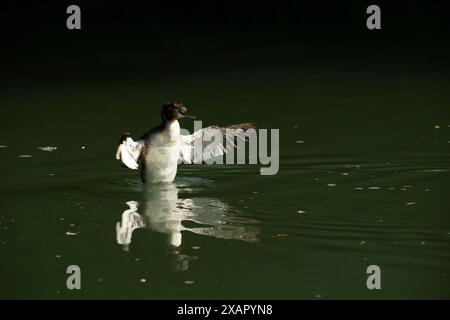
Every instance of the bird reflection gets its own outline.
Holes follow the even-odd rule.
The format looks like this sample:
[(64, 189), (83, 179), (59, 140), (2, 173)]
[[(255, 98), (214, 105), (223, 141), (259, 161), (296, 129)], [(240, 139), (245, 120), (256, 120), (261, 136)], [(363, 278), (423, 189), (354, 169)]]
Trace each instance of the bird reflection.
[[(197, 197), (192, 199), (188, 198), (180, 199), (179, 195), (180, 187), (173, 183), (167, 184), (144, 186), (143, 202), (131, 201), (126, 202), (129, 208), (123, 211), (121, 221), (116, 223), (116, 232), (117, 242), (127, 251), (132, 241), (133, 231), (139, 228), (148, 228), (156, 232), (165, 234), (171, 252), (169, 260), (173, 260), (177, 270), (187, 270), (190, 260), (197, 258), (183, 255), (181, 249), (184, 231), (216, 238), (239, 240), (250, 242), (257, 242), (259, 229), (255, 227), (256, 221), (246, 218), (239, 217), (232, 208), (218, 199)], [(189, 189), (181, 189), (189, 194)]]

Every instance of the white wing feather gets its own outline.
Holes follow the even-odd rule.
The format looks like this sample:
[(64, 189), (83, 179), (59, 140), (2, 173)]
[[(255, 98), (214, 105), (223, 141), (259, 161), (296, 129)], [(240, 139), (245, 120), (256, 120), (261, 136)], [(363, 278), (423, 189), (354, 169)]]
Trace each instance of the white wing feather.
[(136, 170), (139, 166), (137, 162), (143, 147), (145, 143), (144, 140), (133, 141), (133, 138), (127, 137), (118, 147), (116, 154), (116, 159), (121, 160), (124, 165), (131, 169)]
[(256, 131), (252, 128), (245, 131), (241, 129), (229, 129), (222, 127), (211, 126), (197, 131), (190, 135), (181, 135), (180, 138), (181, 144), (179, 161), (189, 164), (195, 163), (211, 159), (223, 155), (232, 149), (244, 145), (247, 137), (252, 134), (256, 134)]

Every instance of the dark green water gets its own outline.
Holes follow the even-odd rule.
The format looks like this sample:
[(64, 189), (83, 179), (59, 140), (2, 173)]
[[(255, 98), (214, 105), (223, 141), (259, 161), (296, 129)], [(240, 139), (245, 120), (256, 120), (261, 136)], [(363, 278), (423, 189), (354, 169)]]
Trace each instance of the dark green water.
[[(0, 298), (272, 298), (305, 299), (366, 298), (450, 298), (450, 203), (449, 196), (450, 99), (448, 77), (418, 68), (358, 64), (348, 67), (347, 63), (324, 65), (307, 63), (293, 67), (280, 61), (249, 67), (226, 68), (215, 62), (216, 68), (193, 72), (189, 67), (178, 69), (176, 74), (118, 77), (109, 69), (110, 78), (33, 82), (9, 86), (0, 97), (2, 109), (0, 147)], [(255, 121), (262, 128), (280, 128), (280, 170), (276, 176), (259, 176), (259, 165), (212, 166), (182, 166), (173, 185), (142, 187), (137, 173), (121, 167), (113, 157), (120, 132), (130, 131), (136, 136), (158, 123), (160, 104), (173, 97), (181, 98), (205, 125)], [(82, 290), (69, 291), (66, 287), (66, 267), (73, 264), (81, 266)], [(366, 268), (373, 264), (381, 267), (382, 290), (369, 291), (366, 286)], [(52, 152), (37, 149), (46, 146), (58, 147)], [(191, 129), (192, 123), (186, 119), (181, 125)], [(176, 250), (169, 242), (182, 243)]]

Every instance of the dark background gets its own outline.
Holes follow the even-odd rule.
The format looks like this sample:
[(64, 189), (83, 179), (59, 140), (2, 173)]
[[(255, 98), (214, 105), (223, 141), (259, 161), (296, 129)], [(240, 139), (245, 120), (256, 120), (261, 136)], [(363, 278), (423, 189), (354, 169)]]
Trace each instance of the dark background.
[[(131, 1), (56, 1), (49, 3), (26, 2), (2, 4), (0, 12), (3, 65), (2, 80), (8, 82), (37, 74), (40, 80), (66, 77), (70, 79), (90, 77), (106, 77), (112, 72), (136, 74), (137, 69), (143, 71), (148, 67), (170, 73), (183, 68), (214, 68), (219, 63), (223, 66), (239, 64), (251, 64), (258, 60), (258, 54), (265, 53), (271, 62), (279, 60), (295, 62), (304, 59), (323, 58), (327, 61), (363, 61), (383, 59), (394, 64), (414, 60), (430, 64), (439, 69), (448, 68), (448, 43), (450, 27), (447, 8), (443, 2), (415, 1), (321, 1), (186, 1), (182, 2), (160, 1), (135, 2)], [(368, 30), (366, 26), (366, 9), (371, 3), (381, 6), (382, 30)], [(71, 3), (81, 6), (81, 19), (82, 29), (71, 31), (66, 28), (66, 9)]]
[[(0, 144), (9, 147), (0, 149), (0, 297), (15, 298), (298, 298), (411, 298), (448, 298), (450, 207), (448, 195), (450, 109), (449, 74), (449, 12), (442, 1), (186, 1), (179, 3), (168, 1), (71, 1), (2, 3), (0, 7)], [(187, 166), (180, 168), (180, 199), (194, 199), (192, 203), (219, 200), (238, 218), (236, 226), (241, 229), (240, 218), (249, 218), (261, 231), (261, 246), (184, 233), (182, 254), (197, 256), (188, 273), (171, 274), (165, 234), (141, 231), (127, 253), (116, 244), (115, 226), (131, 199), (146, 204), (147, 200), (166, 198), (141, 189), (138, 173), (122, 168), (114, 156), (121, 132), (131, 132), (135, 138), (160, 122), (160, 105), (171, 99), (181, 99), (204, 125), (255, 122), (259, 128), (280, 128), (280, 172), (274, 176), (259, 176), (259, 166)], [(65, 290), (66, 267), (77, 263), (83, 268), (83, 291), (76, 293)], [(382, 292), (370, 292), (365, 286), (367, 265), (373, 263), (383, 267)], [(81, 6), (81, 31), (66, 29), (66, 9), (71, 3)], [(366, 9), (371, 3), (380, 5), (382, 30), (366, 29)], [(37, 147), (58, 146), (56, 152), (43, 152)], [(192, 132), (192, 120), (180, 124)], [(81, 230), (79, 236), (67, 236), (65, 232)], [(196, 285), (187, 286), (184, 281), (193, 279)], [(150, 279), (145, 286), (138, 279)]]

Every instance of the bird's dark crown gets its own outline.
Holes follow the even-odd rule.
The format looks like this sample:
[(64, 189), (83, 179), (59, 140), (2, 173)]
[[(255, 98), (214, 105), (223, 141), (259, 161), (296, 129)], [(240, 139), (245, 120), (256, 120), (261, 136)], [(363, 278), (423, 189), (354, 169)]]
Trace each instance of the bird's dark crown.
[(162, 110), (161, 112), (162, 116), (162, 120), (164, 123), (179, 119), (185, 116), (187, 112), (187, 108), (183, 103), (178, 101), (174, 102), (175, 101), (171, 101), (166, 103), (162, 106)]

